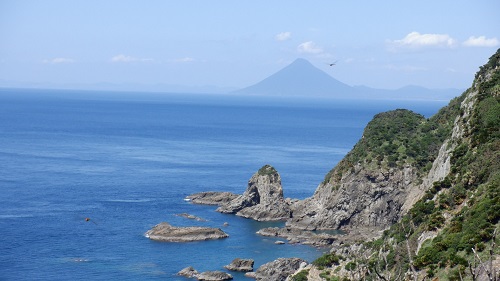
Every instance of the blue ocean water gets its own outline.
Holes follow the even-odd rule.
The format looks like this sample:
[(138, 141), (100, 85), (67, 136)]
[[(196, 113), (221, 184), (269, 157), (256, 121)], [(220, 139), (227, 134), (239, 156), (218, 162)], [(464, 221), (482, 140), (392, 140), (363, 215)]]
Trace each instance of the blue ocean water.
[[(363, 129), (376, 113), (397, 108), (408, 108), (429, 117), (447, 103), (431, 101), (376, 101), (289, 99), (211, 95), (77, 92), (71, 91), (14, 90), (2, 89), (0, 96), (0, 280), (186, 280), (174, 274), (190, 265), (199, 271), (221, 270), (235, 258), (255, 258), (255, 267), (280, 257), (299, 257), (312, 261), (327, 250), (300, 245), (275, 245), (276, 239), (255, 235), (258, 229), (271, 225), (215, 212), (215, 207), (194, 205), (182, 199), (187, 195), (203, 191), (229, 191), (242, 194), (252, 174), (265, 164), (272, 164), (281, 175), (285, 196), (302, 199), (311, 195), (327, 173), (353, 146), (361, 136)], [(151, 241), (143, 236), (146, 231), (163, 220), (177, 226), (201, 225), (221, 228), (231, 236), (223, 240), (186, 243), (163, 243)], [(200, 222), (180, 217), (179, 213), (190, 213), (207, 221)], [(246, 280), (242, 274), (232, 273), (236, 280)]]

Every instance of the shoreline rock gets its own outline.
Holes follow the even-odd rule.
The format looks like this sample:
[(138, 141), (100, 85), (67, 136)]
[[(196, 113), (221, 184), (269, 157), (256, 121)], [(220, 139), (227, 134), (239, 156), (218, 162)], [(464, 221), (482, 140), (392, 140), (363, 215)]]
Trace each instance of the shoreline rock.
[(248, 272), (253, 271), (254, 261), (253, 259), (244, 259), (236, 258), (228, 265), (227, 265), (223, 267), (227, 269), (233, 271)]
[(317, 247), (325, 247), (330, 245), (337, 240), (340, 234), (335, 235), (326, 233), (316, 233), (312, 231), (297, 229), (284, 228), (274, 227), (269, 227), (257, 231), (257, 234), (264, 236), (271, 237), (280, 237), (288, 240), (290, 244), (300, 244), (309, 245)]
[(199, 272), (194, 269), (194, 268), (190, 266), (188, 267), (187, 267), (178, 272), (177, 275), (182, 276), (188, 278), (197, 278)]
[(273, 261), (265, 264), (259, 267), (254, 276), (257, 281), (273, 280), (276, 281), (285, 281), (289, 275), (294, 274), (299, 268), (303, 267), (309, 263), (303, 259), (297, 258), (280, 258)]
[(219, 228), (199, 227), (175, 227), (165, 222), (162, 222), (146, 232), (145, 235), (148, 238), (152, 240), (167, 242), (185, 242), (200, 241), (216, 239), (220, 239), (229, 237), (230, 236)]
[(206, 205), (216, 205), (220, 206), (221, 205), (229, 202), (238, 197), (238, 195), (230, 192), (218, 192), (210, 191), (206, 192), (201, 192), (189, 195), (184, 199), (195, 204)]

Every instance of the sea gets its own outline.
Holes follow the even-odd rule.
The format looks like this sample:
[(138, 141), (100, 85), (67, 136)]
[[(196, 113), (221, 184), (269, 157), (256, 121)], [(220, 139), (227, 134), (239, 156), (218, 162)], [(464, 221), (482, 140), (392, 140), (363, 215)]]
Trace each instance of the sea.
[[(216, 206), (196, 205), (184, 200), (187, 195), (205, 191), (228, 191), (242, 195), (251, 176), (265, 164), (270, 164), (280, 173), (285, 197), (303, 199), (312, 195), (323, 178), (361, 138), (365, 125), (379, 112), (401, 108), (410, 109), (429, 118), (449, 101), (367, 100), (270, 97), (199, 94), (0, 89), (0, 280), (188, 280), (175, 274), (190, 265), (200, 272), (219, 270), (236, 258), (255, 259), (255, 270), (261, 265), (281, 257), (299, 257), (311, 262), (329, 250), (302, 245), (274, 244), (281, 239), (259, 236), (255, 232), (263, 227), (284, 225), (281, 223), (265, 223), (216, 212)], [(145, 237), (145, 232), (160, 222), (167, 222), (175, 226), (203, 226), (220, 228), (230, 235), (227, 239), (185, 243), (156, 242)], [(248, 280), (242, 273), (230, 272), (236, 280)], [(182, 212), (198, 217), (203, 221), (184, 218)]]

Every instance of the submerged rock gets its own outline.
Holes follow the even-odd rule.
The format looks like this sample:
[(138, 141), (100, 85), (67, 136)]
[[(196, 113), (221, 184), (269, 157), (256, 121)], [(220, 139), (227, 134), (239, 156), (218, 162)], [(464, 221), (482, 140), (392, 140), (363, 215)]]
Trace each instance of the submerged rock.
[(245, 259), (235, 258), (231, 263), (231, 264), (224, 266), (227, 269), (233, 271), (248, 272), (253, 271), (254, 260), (252, 259)]
[(291, 217), (291, 213), (289, 205), (283, 196), (283, 190), (281, 184), (281, 178), (278, 172), (270, 165), (265, 165), (256, 173), (250, 179), (246, 190), (243, 195), (238, 196), (229, 202), (221, 205), (217, 210), (222, 213), (235, 214), (246, 218), (250, 218), (259, 221), (270, 221), (285, 220)]
[(202, 218), (186, 213), (180, 213), (182, 214), (178, 214), (175, 216), (183, 217), (185, 218), (194, 220), (202, 222), (206, 222), (206, 220)]
[(165, 222), (163, 222), (153, 227), (153, 228), (145, 233), (145, 236), (152, 240), (162, 241), (167, 242), (184, 242), (199, 241), (225, 238), (229, 236), (225, 232), (218, 228), (200, 227), (175, 227)]

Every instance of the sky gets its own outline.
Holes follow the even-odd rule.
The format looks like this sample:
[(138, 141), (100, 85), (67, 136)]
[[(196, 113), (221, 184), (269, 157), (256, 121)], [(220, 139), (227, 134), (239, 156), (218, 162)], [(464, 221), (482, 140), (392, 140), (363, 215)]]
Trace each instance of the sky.
[(209, 85), (225, 88), (243, 88), (256, 83), (278, 71), (298, 58), (307, 59), (315, 66), (342, 82), (352, 86), (362, 85), (375, 88), (392, 89), (413, 85), (436, 89), (445, 88), (469, 88), (478, 69), (500, 46), (500, 1), (427, 0), (411, 1), (392, 0), (370, 1), (353, 0), (349, 1), (326, 0), (308, 1), (284, 0), (214, 0), (149, 0), (145, 1), (113, 0), (0, 0), (0, 86), (39, 84), (91, 86), (98, 83), (155, 85), (162, 84), (201, 87)]

